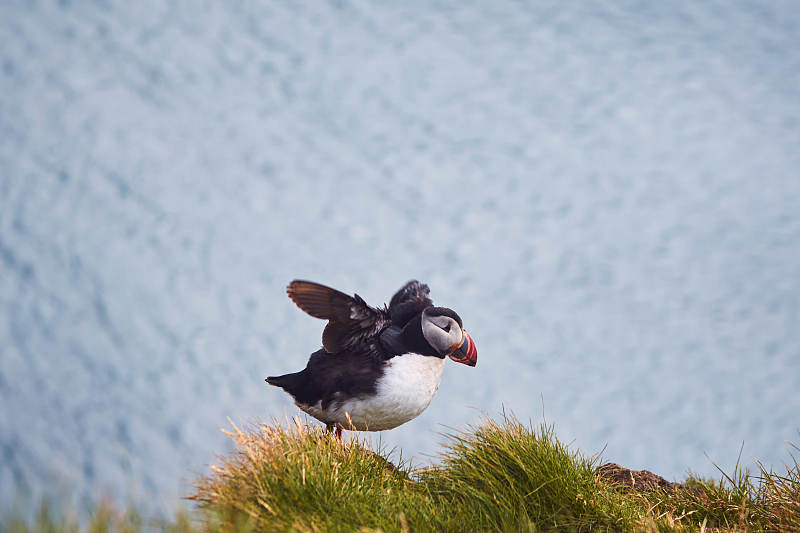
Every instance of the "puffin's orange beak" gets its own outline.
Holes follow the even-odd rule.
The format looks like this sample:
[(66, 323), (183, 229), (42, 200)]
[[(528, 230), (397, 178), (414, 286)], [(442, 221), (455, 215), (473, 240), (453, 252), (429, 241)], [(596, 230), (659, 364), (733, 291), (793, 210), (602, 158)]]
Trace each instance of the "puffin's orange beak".
[(477, 362), (477, 350), (474, 343), (469, 335), (464, 330), (464, 337), (461, 343), (449, 356), (453, 361), (475, 367)]

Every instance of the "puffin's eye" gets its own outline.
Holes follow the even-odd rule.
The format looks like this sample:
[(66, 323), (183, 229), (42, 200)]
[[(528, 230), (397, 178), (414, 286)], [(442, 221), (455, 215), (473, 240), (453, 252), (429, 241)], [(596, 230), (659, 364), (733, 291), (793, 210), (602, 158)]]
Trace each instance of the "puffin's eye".
[(451, 326), (449, 323), (444, 327), (442, 328), (444, 331), (449, 333), (451, 328)]

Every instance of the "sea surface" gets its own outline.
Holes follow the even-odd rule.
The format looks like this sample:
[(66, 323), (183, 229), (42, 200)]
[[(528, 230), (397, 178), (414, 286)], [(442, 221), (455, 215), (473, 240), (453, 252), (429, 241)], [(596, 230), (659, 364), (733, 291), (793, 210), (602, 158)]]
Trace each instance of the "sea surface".
[(74, 493), (87, 502), (105, 495), (170, 511), (190, 489), (191, 480), (232, 447), (219, 428), (298, 414), (288, 395), (263, 383), (266, 376), (298, 370), (319, 346), (323, 323), (303, 314), (285, 296), (285, 285), (294, 278), (316, 280), (382, 305), (409, 278), (429, 283), (435, 303), (456, 309), (479, 348), (476, 369), (448, 362), (438, 396), (420, 418), (374, 438), (419, 465), (435, 461), (447, 433), (506, 410), (533, 424), (552, 423), (561, 439), (589, 454), (675, 479), (732, 470), (742, 445), (742, 464), (781, 467), (800, 438), (800, 4), (794, 1), (620, 2), (227, 2), (3, 1), (0, 5), (0, 508), (10, 505), (22, 490)]

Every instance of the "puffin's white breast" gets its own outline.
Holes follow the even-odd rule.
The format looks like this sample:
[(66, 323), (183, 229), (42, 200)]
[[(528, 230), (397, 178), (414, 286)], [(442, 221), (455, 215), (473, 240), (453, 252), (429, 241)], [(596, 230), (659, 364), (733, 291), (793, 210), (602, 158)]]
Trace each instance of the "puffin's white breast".
[(416, 417), (427, 408), (438, 389), (445, 362), (442, 358), (409, 353), (393, 357), (387, 361), (384, 373), (377, 383), (377, 393), (372, 397), (347, 399), (341, 402), (334, 402), (323, 410), (320, 403), (314, 406), (299, 406), (305, 411), (317, 418), (332, 423), (338, 423), (347, 429), (351, 422), (355, 429), (375, 431), (392, 429)]

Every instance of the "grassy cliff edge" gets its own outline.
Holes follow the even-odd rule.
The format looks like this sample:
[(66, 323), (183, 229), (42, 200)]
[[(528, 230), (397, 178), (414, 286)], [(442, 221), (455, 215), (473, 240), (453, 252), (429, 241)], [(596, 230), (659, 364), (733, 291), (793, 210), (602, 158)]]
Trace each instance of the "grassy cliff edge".
[[(88, 525), (91, 531), (138, 531), (144, 527), (172, 531), (655, 531), (800, 531), (800, 469), (796, 460), (778, 473), (761, 468), (753, 475), (738, 468), (718, 481), (690, 478), (682, 484), (670, 483), (648, 472), (634, 472), (569, 449), (556, 438), (552, 426), (529, 427), (510, 416), (499, 421), (487, 420), (449, 438), (438, 465), (416, 470), (401, 461), (394, 466), (381, 450), (373, 451), (357, 436), (341, 442), (314, 426), (296, 420), (286, 424), (260, 424), (243, 430), (235, 427), (229, 433), (237, 449), (197, 482), (191, 499), (198, 503), (195, 517), (180, 516), (173, 522), (147, 523), (133, 513), (117, 513), (101, 505)], [(40, 513), (37, 527), (13, 520), (1, 528), (10, 531), (48, 530), (53, 531), (78, 531), (77, 524), (66, 525)]]
[(357, 437), (343, 443), (329, 437), (318, 428), (296, 421), (287, 426), (264, 425), (243, 431), (235, 427), (230, 434), (238, 449), (209, 475), (199, 480), (193, 497), (204, 510), (225, 524), (246, 524), (258, 530), (352, 531), (363, 528), (386, 531), (537, 531), (560, 530), (595, 531), (641, 531), (800, 530), (800, 477), (796, 462), (782, 474), (761, 470), (754, 476), (739, 469), (717, 482), (692, 478), (679, 485), (623, 469), (610, 470), (596, 457), (587, 457), (559, 442), (551, 426), (528, 427), (509, 416), (499, 422), (488, 420), (450, 437), (438, 465), (419, 470), (389, 463), (382, 453), (371, 450)]

